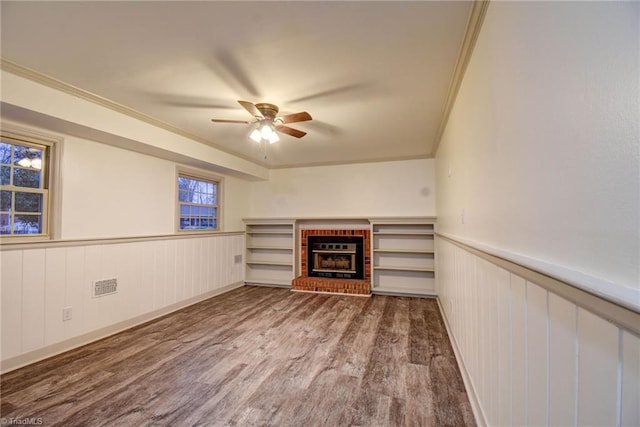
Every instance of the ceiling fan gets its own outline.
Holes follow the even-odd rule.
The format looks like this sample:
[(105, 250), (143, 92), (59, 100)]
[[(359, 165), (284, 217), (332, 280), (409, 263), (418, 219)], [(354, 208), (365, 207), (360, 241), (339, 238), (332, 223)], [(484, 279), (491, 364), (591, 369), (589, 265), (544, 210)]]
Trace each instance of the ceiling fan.
[(238, 103), (250, 113), (254, 117), (254, 121), (221, 119), (212, 119), (213, 122), (220, 123), (237, 123), (248, 124), (257, 123), (258, 125), (249, 137), (253, 140), (259, 142), (264, 139), (271, 143), (275, 142), (279, 139), (274, 131), (280, 132), (297, 138), (301, 138), (306, 135), (306, 132), (284, 125), (287, 124), (312, 120), (311, 115), (307, 112), (302, 112), (290, 114), (283, 116), (276, 116), (279, 110), (278, 106), (268, 103), (258, 103), (256, 104), (246, 101), (239, 100)]

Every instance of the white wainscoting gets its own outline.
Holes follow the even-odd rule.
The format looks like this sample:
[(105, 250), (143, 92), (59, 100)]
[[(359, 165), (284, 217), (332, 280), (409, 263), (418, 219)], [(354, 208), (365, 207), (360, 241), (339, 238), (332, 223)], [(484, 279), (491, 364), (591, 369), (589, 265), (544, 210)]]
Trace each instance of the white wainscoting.
[[(563, 426), (640, 426), (640, 346), (638, 313), (617, 308), (606, 301), (593, 297), (595, 303), (604, 305), (600, 313), (612, 311), (613, 316), (599, 315), (566, 297), (576, 290), (552, 292), (547, 284), (547, 279), (536, 273), (518, 275), (503, 262), (492, 262), (491, 257), (442, 237), (437, 237), (437, 281), (440, 303), (458, 356), (462, 364), (469, 393), (480, 424), (496, 426), (542, 425)], [(616, 323), (617, 309), (627, 320)], [(626, 328), (621, 325), (636, 324), (635, 328)]]
[[(166, 313), (242, 283), (243, 279), (243, 262), (235, 262), (234, 257), (243, 253), (244, 233), (226, 233), (222, 234), (178, 238), (169, 236), (146, 239), (49, 243), (29, 245), (24, 248), (8, 246), (1, 251), (1, 348), (2, 370), (6, 371), (115, 332)], [(114, 277), (118, 280), (117, 293), (92, 299), (92, 281)], [(62, 322), (63, 307), (72, 307), (72, 319)]]

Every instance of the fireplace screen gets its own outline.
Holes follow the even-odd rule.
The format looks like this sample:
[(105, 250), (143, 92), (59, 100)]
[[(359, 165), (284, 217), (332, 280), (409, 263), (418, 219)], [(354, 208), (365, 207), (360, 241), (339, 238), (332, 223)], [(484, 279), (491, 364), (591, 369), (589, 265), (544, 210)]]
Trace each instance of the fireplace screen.
[(314, 260), (313, 265), (313, 271), (318, 272), (356, 273), (355, 266), (356, 248), (356, 244), (322, 243), (316, 243), (313, 247)]
[(310, 276), (324, 277), (360, 279), (364, 277), (363, 272), (363, 239), (360, 237), (342, 236), (308, 236), (308, 242), (307, 246), (309, 255), (308, 263)]

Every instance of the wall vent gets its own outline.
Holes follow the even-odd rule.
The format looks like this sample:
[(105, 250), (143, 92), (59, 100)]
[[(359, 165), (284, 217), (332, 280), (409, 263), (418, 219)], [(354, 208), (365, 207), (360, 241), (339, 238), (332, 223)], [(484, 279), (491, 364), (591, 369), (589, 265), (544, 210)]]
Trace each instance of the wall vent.
[(117, 292), (117, 277), (108, 279), (93, 281), (92, 294), (93, 298), (109, 295)]

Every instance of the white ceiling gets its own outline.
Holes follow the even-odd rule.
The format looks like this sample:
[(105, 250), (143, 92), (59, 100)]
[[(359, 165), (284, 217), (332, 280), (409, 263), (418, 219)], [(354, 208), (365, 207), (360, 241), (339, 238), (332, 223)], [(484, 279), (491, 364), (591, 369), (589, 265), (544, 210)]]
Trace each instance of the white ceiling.
[[(195, 135), (214, 146), (270, 167), (276, 167), (426, 157), (431, 156), (472, 4), (466, 1), (311, 2), (172, 2), (138, 1), (116, 2), (15, 2), (1, 1), (2, 58), (136, 110)], [(235, 101), (239, 100), (276, 103), (283, 114), (308, 110), (314, 121), (290, 125), (309, 133), (301, 140), (282, 134), (280, 142), (269, 147), (267, 160), (248, 136), (251, 125), (211, 123), (211, 118), (250, 120), (251, 116)]]

